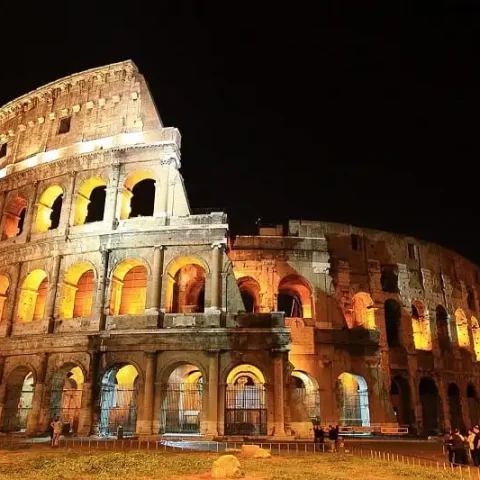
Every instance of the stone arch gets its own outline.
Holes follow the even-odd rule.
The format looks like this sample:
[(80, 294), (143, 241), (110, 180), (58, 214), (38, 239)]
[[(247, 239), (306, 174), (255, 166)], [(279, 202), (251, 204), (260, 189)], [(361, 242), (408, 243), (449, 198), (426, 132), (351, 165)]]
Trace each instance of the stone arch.
[(392, 379), (390, 390), (390, 397), (395, 415), (399, 424), (409, 426), (413, 424), (414, 418), (411, 400), (411, 396), (410, 387), (407, 380), (403, 377), (398, 375)]
[(455, 312), (455, 321), (457, 334), (458, 344), (460, 348), (470, 349), (470, 341), (468, 327), (468, 321), (466, 315), (462, 309), (457, 309)]
[(451, 428), (458, 428), (465, 431), (465, 426), (463, 420), (461, 400), (460, 394), (460, 390), (456, 383), (453, 382), (448, 385), (447, 394), (448, 392), (448, 398)]
[(420, 402), (422, 407), (423, 433), (426, 435), (436, 435), (440, 428), (440, 414), (441, 410), (440, 405), (440, 398), (437, 387), (434, 380), (428, 377), (422, 377), (419, 384), (419, 390)]
[(312, 287), (305, 277), (297, 274), (291, 274), (282, 278), (278, 285), (277, 304), (277, 310), (285, 312), (285, 317), (312, 318), (313, 313), (312, 302)]
[(258, 282), (253, 278), (249, 276), (238, 278), (237, 282), (245, 308), (246, 313), (255, 313), (260, 311), (261, 304), (260, 295), (260, 286)]
[(2, 273), (0, 275), (0, 322), (2, 321), (9, 292), (10, 282), (10, 278), (6, 274)]
[(105, 207), (107, 181), (100, 177), (91, 177), (85, 180), (84, 180), (77, 192), (74, 210), (73, 226), (76, 226), (103, 220)]
[(480, 404), (476, 388), (473, 383), (468, 383), (466, 391), (467, 400), (469, 417), (470, 421), (470, 425), (473, 426), (478, 424), (480, 420)]
[(55, 184), (46, 188), (40, 197), (37, 206), (35, 218), (34, 230), (37, 234), (58, 228), (64, 196), (64, 189), (61, 185)]
[(168, 368), (163, 373), (165, 379), (165, 374), (168, 373), (168, 377), (162, 384), (162, 396), (160, 416), (160, 433), (190, 433), (188, 434), (200, 433), (202, 411), (202, 407), (205, 402), (204, 388), (205, 378), (201, 369), (196, 365), (185, 361), (185, 362), (170, 364)]
[(197, 256), (186, 255), (177, 257), (171, 261), (166, 270), (165, 303), (165, 308), (167, 313), (186, 313), (203, 312), (205, 307), (205, 296), (206, 278), (208, 271), (206, 263)]
[[(312, 422), (320, 422), (320, 403), (319, 388), (317, 380), (304, 371), (294, 370), (291, 375), (290, 384), (290, 403), (291, 423), (302, 422), (306, 422), (308, 428), (306, 434), (311, 428)], [(299, 433), (299, 425), (292, 426), (296, 432)]]
[(432, 342), (430, 324), (427, 312), (423, 303), (419, 300), (413, 300), (411, 307), (411, 313), (413, 336), (415, 348), (418, 350), (423, 350), (430, 351), (432, 348)]
[(137, 409), (139, 390), (139, 386), (141, 383), (141, 371), (131, 362), (120, 362), (113, 365), (106, 369), (102, 377), (100, 400), (100, 435), (105, 436), (116, 435), (119, 427), (122, 427), (124, 436), (132, 436), (136, 433), (137, 415)]
[(337, 395), (340, 411), (340, 421), (341, 425), (350, 426), (370, 426), (369, 397), (368, 386), (366, 380), (360, 375), (344, 372), (337, 378)]
[(30, 366), (23, 365), (15, 367), (6, 378), (6, 391), (5, 402), (2, 413), (2, 417), (1, 428), (3, 432), (25, 431), (28, 426), (30, 414), (32, 407), (36, 378), (35, 372)]
[(480, 359), (480, 327), (477, 319), (473, 316), (471, 318), (471, 324), (473, 341), (474, 351), (476, 356), (476, 360), (479, 361)]
[(146, 262), (135, 258), (127, 258), (117, 264), (112, 274), (110, 289), (110, 315), (141, 315), (145, 313), (147, 284), (149, 274)]
[(395, 347), (400, 346), (400, 332), (402, 313), (402, 309), (400, 305), (396, 300), (392, 299), (387, 299), (384, 304), (384, 312), (386, 331), (386, 335), (387, 343), (389, 347)]
[(50, 393), (50, 419), (52, 420), (58, 416), (63, 423), (68, 425), (68, 431), (75, 434), (78, 430), (78, 424), (82, 401), (83, 387), (85, 380), (85, 371), (82, 365), (75, 362), (67, 362), (55, 371), (51, 377), (49, 395)]
[(60, 318), (67, 319), (79, 317), (89, 317), (91, 313), (93, 301), (93, 297), (95, 288), (96, 270), (91, 262), (78, 262), (73, 265), (64, 273), (63, 284), (61, 292), (60, 305), (59, 314)]
[(251, 364), (241, 364), (234, 367), (228, 372), (226, 380), (225, 417), (225, 435), (232, 435), (255, 436), (267, 434), (267, 397), (265, 387), (265, 377), (261, 369)]
[(18, 236), (23, 232), (28, 200), (19, 194), (16, 194), (11, 196), (3, 211), (2, 236), (2, 240), (4, 240)]
[(375, 314), (374, 303), (370, 295), (364, 292), (359, 292), (353, 296), (352, 304), (353, 310), (353, 316), (351, 328), (357, 328), (374, 329), (376, 328), (375, 321)]
[[(134, 216), (152, 216), (154, 212), (156, 176), (151, 170), (137, 170), (128, 173), (123, 182), (123, 189), (121, 193), (120, 204), (120, 220), (131, 218)], [(137, 205), (137, 200), (139, 200), (142, 205)]]
[(436, 307), (436, 324), (437, 336), (440, 350), (443, 352), (450, 351), (451, 347), (451, 344), (449, 328), (449, 318), (448, 314), (446, 310), (441, 304)]
[(24, 280), (21, 287), (17, 309), (17, 323), (30, 323), (33, 321), (38, 321), (43, 319), (48, 291), (48, 277), (46, 272), (41, 269), (35, 269), (28, 274)]

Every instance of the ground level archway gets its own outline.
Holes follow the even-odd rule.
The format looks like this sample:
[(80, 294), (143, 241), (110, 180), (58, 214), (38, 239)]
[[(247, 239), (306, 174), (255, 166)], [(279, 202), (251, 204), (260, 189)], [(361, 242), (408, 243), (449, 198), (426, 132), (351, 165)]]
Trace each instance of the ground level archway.
[(195, 434), (200, 433), (200, 425), (204, 392), (204, 383), (202, 374), (197, 366), (190, 364), (184, 364), (176, 367), (170, 375), (167, 382), (163, 385), (160, 428), (160, 433), (182, 433)]
[(338, 401), (340, 410), (340, 424), (344, 426), (361, 426), (363, 427), (370, 426), (370, 415), (369, 408), (368, 387), (364, 378), (358, 375), (344, 372), (338, 377), (337, 386)]
[(119, 427), (122, 427), (124, 436), (132, 436), (136, 433), (137, 413), (137, 402), (139, 377), (137, 369), (133, 365), (127, 364), (114, 365), (104, 373), (102, 380), (100, 403), (100, 435), (105, 436), (116, 435)]
[(423, 433), (427, 435), (438, 433), (440, 422), (440, 400), (437, 387), (433, 379), (425, 377), (421, 379), (419, 387), (420, 402), (422, 407), (423, 429)]
[(246, 364), (238, 366), (231, 370), (227, 377), (226, 395), (225, 404), (225, 435), (256, 436), (267, 434), (267, 397), (265, 387), (265, 379), (263, 374), (256, 366)]
[(467, 386), (467, 399), (470, 423), (470, 427), (476, 425), (480, 422), (480, 408), (479, 401), (476, 389), (473, 384), (469, 383)]
[(390, 396), (393, 409), (399, 425), (409, 426), (413, 424), (414, 418), (411, 402), (411, 394), (408, 382), (404, 377), (396, 376), (392, 381), (390, 391)]
[(464, 431), (465, 427), (463, 419), (462, 410), (459, 387), (454, 383), (450, 383), (448, 386), (448, 397), (450, 418), (451, 428), (458, 428)]

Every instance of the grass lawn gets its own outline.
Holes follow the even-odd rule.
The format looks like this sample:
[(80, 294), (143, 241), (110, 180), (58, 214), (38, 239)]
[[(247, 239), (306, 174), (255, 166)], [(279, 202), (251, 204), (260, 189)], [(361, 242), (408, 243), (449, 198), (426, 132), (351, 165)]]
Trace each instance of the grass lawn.
[[(20, 450), (0, 450), (0, 480), (84, 480), (97, 478), (107, 480), (187, 479), (192, 480), (210, 478), (211, 463), (220, 455), (207, 453), (201, 453), (113, 452), (61, 449), (53, 451), (45, 447)], [(303, 454), (296, 456), (273, 457), (269, 459), (254, 459), (244, 460), (238, 457), (247, 479), (268, 480), (272, 479), (287, 480), (365, 480), (378, 479), (384, 480), (414, 478), (418, 480), (456, 478), (449, 472), (438, 472), (430, 468), (411, 466), (337, 454)], [(477, 472), (473, 469), (472, 474), (476, 476)]]

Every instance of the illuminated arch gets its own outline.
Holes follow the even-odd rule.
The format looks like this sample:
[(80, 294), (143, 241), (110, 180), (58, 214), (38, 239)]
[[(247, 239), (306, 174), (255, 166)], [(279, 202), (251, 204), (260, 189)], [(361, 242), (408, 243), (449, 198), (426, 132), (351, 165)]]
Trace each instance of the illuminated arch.
[(28, 202), (27, 199), (19, 195), (15, 195), (4, 208), (3, 217), (2, 236), (2, 240), (8, 239), (20, 235), (23, 231), (26, 212)]
[(97, 177), (91, 177), (83, 182), (77, 193), (74, 214), (73, 225), (82, 225), (86, 223), (103, 220), (103, 216), (105, 205), (105, 191), (107, 183), (103, 178)]
[(320, 399), (318, 382), (305, 371), (294, 370), (291, 375), (293, 382), (293, 389), (290, 408), (293, 421), (312, 420), (320, 420)]
[(470, 348), (470, 343), (468, 327), (468, 321), (466, 315), (462, 309), (457, 309), (455, 312), (455, 319), (457, 334), (458, 343), (459, 347), (464, 348)]
[(261, 370), (257, 367), (253, 365), (249, 364), (243, 364), (235, 367), (228, 373), (226, 381), (227, 385), (233, 385), (243, 376), (247, 377), (252, 379), (255, 384), (265, 384), (265, 378)]
[(29, 273), (23, 282), (18, 302), (17, 319), (17, 323), (28, 323), (43, 319), (48, 290), (48, 281), (47, 274), (44, 270), (36, 269)]
[(247, 277), (242, 277), (237, 280), (237, 284), (239, 288), (245, 308), (246, 313), (252, 313), (259, 312), (261, 307), (260, 294), (260, 287), (258, 282), (252, 277), (246, 276)]
[(0, 322), (2, 321), (8, 294), (9, 286), (10, 286), (10, 282), (9, 278), (5, 275), (4, 274), (0, 274)]
[(476, 360), (480, 362), (480, 328), (479, 323), (476, 318), (472, 315), (471, 320), (472, 334), (474, 347), (474, 351), (476, 356)]
[(100, 435), (105, 436), (116, 435), (118, 427), (122, 426), (125, 437), (134, 435), (136, 431), (137, 415), (137, 401), (139, 386), (141, 380), (139, 371), (137, 367), (130, 363), (121, 363), (112, 366), (105, 372), (102, 378), (102, 382), (100, 398)]
[(352, 426), (370, 426), (369, 400), (368, 393), (368, 386), (364, 378), (355, 374), (344, 372), (338, 377), (337, 388), (337, 392), (339, 396), (339, 404), (341, 413), (340, 418), (341, 425)]
[(41, 196), (38, 203), (37, 208), (34, 231), (37, 233), (45, 232), (57, 228), (59, 224), (60, 214), (63, 201), (64, 189), (59, 185), (52, 185), (45, 190)]
[(296, 274), (292, 274), (282, 278), (278, 287), (277, 310), (280, 311), (284, 311), (286, 317), (312, 318), (312, 289), (308, 281), (302, 276)]
[(145, 263), (138, 259), (126, 259), (117, 266), (112, 276), (111, 282), (110, 301), (110, 315), (140, 315), (145, 313), (146, 296), (148, 272)]
[(370, 295), (364, 292), (360, 292), (355, 294), (352, 301), (353, 307), (353, 324), (349, 326), (352, 328), (358, 327), (368, 329), (376, 329), (375, 318), (375, 314), (374, 303)]
[(167, 268), (166, 283), (165, 308), (168, 313), (190, 313), (204, 310), (205, 292), (205, 283), (208, 270), (205, 262), (195, 256), (182, 256), (174, 259)]
[(149, 188), (149, 194), (144, 198), (142, 198), (143, 208), (146, 209), (141, 216), (149, 216), (153, 215), (155, 198), (155, 190), (156, 176), (152, 171), (146, 170), (139, 170), (130, 173), (124, 180), (123, 189), (121, 193), (120, 203), (120, 220), (131, 218), (132, 214), (132, 203), (136, 194), (136, 187), (140, 182), (144, 182), (144, 188)]
[(78, 317), (89, 317), (91, 313), (95, 280), (95, 274), (91, 264), (87, 262), (82, 262), (71, 266), (64, 275), (64, 280), (62, 288), (59, 313), (60, 318), (66, 319)]
[(412, 316), (411, 314), (413, 335), (415, 348), (418, 350), (424, 350), (428, 351), (432, 350), (432, 342), (429, 318), (422, 302), (418, 300), (414, 300), (412, 304)]

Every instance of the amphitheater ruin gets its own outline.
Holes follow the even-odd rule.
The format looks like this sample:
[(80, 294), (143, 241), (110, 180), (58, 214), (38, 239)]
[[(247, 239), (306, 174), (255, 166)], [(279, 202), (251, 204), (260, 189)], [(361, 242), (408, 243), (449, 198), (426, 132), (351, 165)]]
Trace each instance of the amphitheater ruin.
[(51, 419), (59, 414), (65, 426), (65, 434), (110, 436), (122, 429), (124, 436), (198, 435), (204, 438), (267, 437), (278, 439), (312, 438), (312, 424), (339, 424), (344, 432), (410, 433), (424, 435), (479, 422), (480, 336), (478, 317), (479, 267), (443, 247), (406, 236), (331, 223), (293, 220), (284, 226), (260, 226), (258, 235), (230, 237), (226, 213), (213, 211), (202, 215), (192, 214), (181, 175), (180, 134), (176, 128), (164, 127), (146, 82), (133, 62), (126, 61), (68, 76), (15, 99), (0, 110), (0, 433), (21, 432), (32, 436), (46, 433)]

